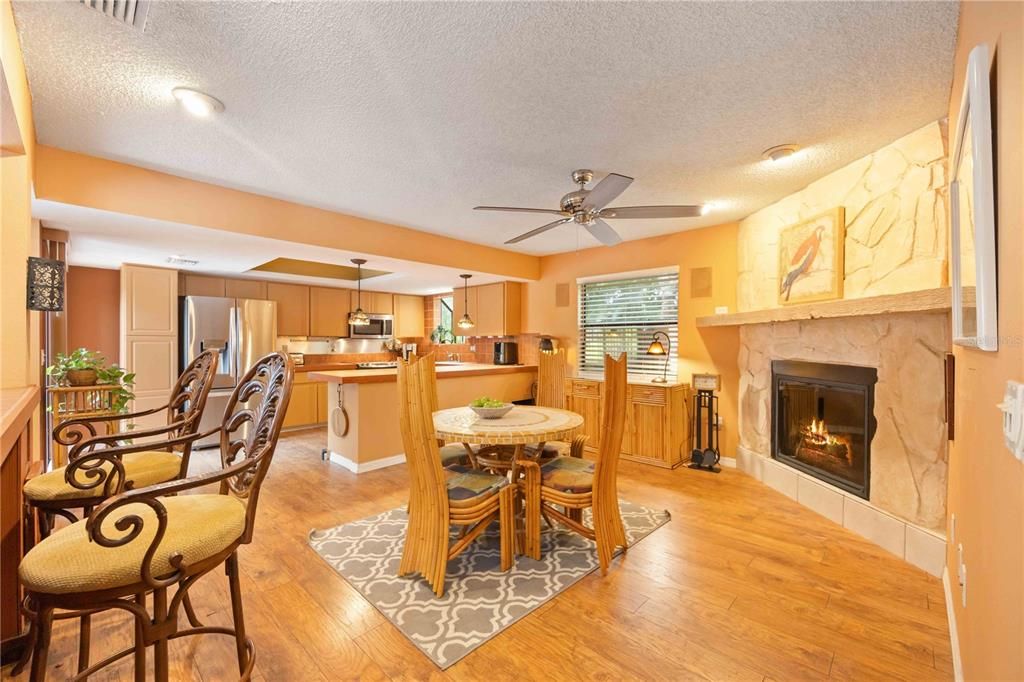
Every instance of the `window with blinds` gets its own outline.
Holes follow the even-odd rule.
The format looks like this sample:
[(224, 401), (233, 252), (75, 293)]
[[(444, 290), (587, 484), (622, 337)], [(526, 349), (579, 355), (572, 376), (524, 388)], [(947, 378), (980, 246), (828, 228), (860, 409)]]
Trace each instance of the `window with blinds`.
[(616, 357), (623, 352), (627, 354), (629, 372), (637, 374), (662, 374), (665, 357), (645, 353), (656, 331), (663, 331), (668, 335), (672, 344), (669, 372), (674, 372), (678, 333), (678, 272), (608, 281), (579, 283), (579, 335), (580, 369), (584, 371), (603, 371), (603, 357), (609, 353)]

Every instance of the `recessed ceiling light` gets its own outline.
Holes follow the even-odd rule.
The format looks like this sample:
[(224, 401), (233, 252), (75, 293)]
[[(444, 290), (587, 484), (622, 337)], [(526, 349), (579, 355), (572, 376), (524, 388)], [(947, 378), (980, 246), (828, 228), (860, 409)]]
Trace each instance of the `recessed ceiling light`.
[(195, 116), (205, 118), (209, 116), (213, 113), (218, 113), (224, 111), (224, 106), (222, 102), (215, 98), (205, 93), (196, 90), (180, 87), (172, 89), (172, 94), (186, 111)]
[(766, 161), (777, 162), (792, 156), (801, 148), (795, 144), (783, 144), (769, 148), (762, 153), (762, 156)]

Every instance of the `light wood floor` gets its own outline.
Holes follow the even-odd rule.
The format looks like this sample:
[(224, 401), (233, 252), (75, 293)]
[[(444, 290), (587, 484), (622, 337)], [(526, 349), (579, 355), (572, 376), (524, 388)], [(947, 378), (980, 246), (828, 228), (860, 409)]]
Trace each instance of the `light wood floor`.
[[(407, 477), (404, 465), (356, 476), (320, 460), (323, 430), (292, 434), (282, 440), (261, 497), (254, 544), (240, 551), (247, 627), (257, 646), (256, 679), (270, 682), (352, 679), (630, 679), (801, 680), (805, 679), (908, 680), (952, 679), (951, 655), (941, 582), (733, 469), (716, 475), (684, 469), (669, 471), (624, 461), (620, 468), (620, 496), (635, 502), (670, 510), (673, 519), (614, 563), (607, 578), (592, 574), (442, 673), (306, 545), (308, 530), (335, 526), (405, 504)], [(208, 636), (171, 642), (172, 679), (213, 681), (237, 678), (232, 640)], [(203, 578), (191, 592), (201, 618), (212, 624), (229, 624), (227, 585), (222, 571)], [(131, 631), (123, 615), (109, 614), (93, 628), (93, 660), (129, 643)], [(75, 629), (65, 620), (55, 634), (51, 654), (51, 679), (64, 680), (74, 671)], [(92, 679), (131, 680), (130, 661)], [(213, 466), (213, 454), (202, 454), (195, 461), (203, 469)]]

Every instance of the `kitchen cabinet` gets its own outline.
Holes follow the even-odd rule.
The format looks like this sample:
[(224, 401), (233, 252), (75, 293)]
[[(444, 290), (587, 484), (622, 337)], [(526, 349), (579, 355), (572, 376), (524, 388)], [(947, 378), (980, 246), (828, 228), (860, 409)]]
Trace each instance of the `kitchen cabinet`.
[(310, 287), (303, 285), (288, 284), (275, 282), (267, 282), (267, 299), (277, 302), (277, 335), (289, 337), (304, 337), (309, 335), (310, 325)]
[[(690, 429), (689, 404), (691, 392), (688, 384), (661, 386), (638, 382), (627, 386), (626, 413), (621, 452), (621, 458), (673, 469), (681, 464), (689, 447)], [(594, 453), (599, 448), (604, 394), (604, 384), (601, 380), (571, 379), (565, 383), (567, 408), (584, 417), (584, 434), (588, 437), (586, 449)]]
[(297, 428), (326, 423), (327, 419), (328, 405), (326, 393), (326, 382), (320, 382), (312, 381), (309, 377), (309, 372), (295, 372), (291, 398), (283, 423), (283, 428)]
[[(375, 314), (394, 315), (394, 309), (393, 294), (381, 292), (373, 292), (364, 290), (361, 294), (362, 298), (362, 307), (363, 311), (369, 314)], [(351, 308), (354, 312), (358, 305), (357, 301), (359, 295), (358, 291), (351, 291)]]
[(424, 303), (424, 298), (420, 296), (395, 294), (394, 299), (394, 336), (398, 338), (420, 338), (425, 336)]
[[(135, 396), (130, 405), (131, 411), (143, 411), (166, 403), (168, 394), (178, 378), (178, 296), (179, 276), (175, 270), (129, 265), (123, 265), (120, 274), (120, 356), (123, 368), (137, 375), (134, 390)], [(139, 418), (135, 421), (139, 429), (164, 424), (165, 418), (162, 413)]]
[(349, 333), (348, 319), (351, 308), (351, 291), (347, 289), (340, 289), (321, 287), (310, 287), (310, 294), (309, 305), (310, 309), (309, 336), (342, 337), (348, 337)]
[(463, 302), (466, 296), (460, 289), (453, 292), (454, 310), (455, 324), (467, 310), (476, 325), (466, 333), (461, 332), (457, 327), (454, 331), (457, 335), (480, 336), (511, 336), (521, 333), (522, 286), (517, 282), (501, 282), (492, 284), (468, 287), (468, 304)]
[(247, 279), (225, 279), (225, 296), (232, 298), (262, 300), (267, 300), (267, 281)]
[(183, 282), (183, 291), (181, 295), (190, 296), (201, 296), (224, 297), (226, 284), (225, 278), (185, 273), (182, 278)]

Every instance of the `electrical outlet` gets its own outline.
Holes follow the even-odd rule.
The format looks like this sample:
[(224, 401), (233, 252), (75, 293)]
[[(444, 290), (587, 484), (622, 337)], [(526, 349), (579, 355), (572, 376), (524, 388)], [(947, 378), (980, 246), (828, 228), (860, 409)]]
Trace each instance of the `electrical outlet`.
[(472, 352), (476, 352), (476, 345), (470, 345), (469, 349), (471, 353)]
[(957, 544), (957, 573), (958, 585), (964, 586), (965, 578), (964, 549), (962, 544)]
[(951, 514), (950, 519), (949, 538), (949, 542), (952, 544), (956, 542), (956, 516), (955, 512)]

